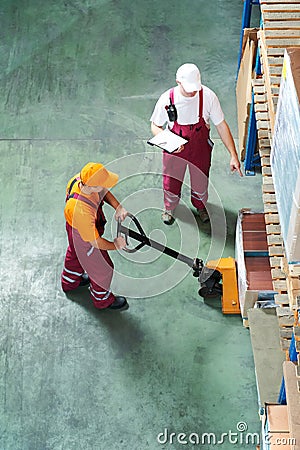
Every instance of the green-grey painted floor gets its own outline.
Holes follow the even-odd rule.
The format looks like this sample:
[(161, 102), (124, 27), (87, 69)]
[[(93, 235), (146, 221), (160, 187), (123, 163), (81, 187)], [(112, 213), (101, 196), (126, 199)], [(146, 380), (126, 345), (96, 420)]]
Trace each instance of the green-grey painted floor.
[[(249, 333), (243, 326), (240, 316), (223, 316), (217, 300), (205, 303), (197, 294), (197, 282), (185, 265), (150, 250), (128, 257), (116, 252), (112, 254), (116, 267), (115, 290), (129, 294), (130, 310), (120, 314), (95, 311), (84, 288), (66, 299), (60, 288), (60, 277), (66, 245), (63, 213), (65, 184), (89, 160), (100, 161), (119, 172), (122, 180), (114, 191), (131, 212), (138, 213), (147, 234), (192, 257), (234, 256), (235, 223), (238, 210), (243, 207), (261, 209), (261, 176), (239, 178), (230, 174), (227, 154), (213, 130), (215, 146), (211, 179), (210, 211), (214, 219), (212, 228), (198, 224), (191, 212), (187, 187), (176, 225), (168, 228), (160, 222), (161, 195), (160, 154), (145, 144), (150, 135), (149, 118), (157, 96), (173, 84), (176, 68), (186, 61), (200, 65), (203, 82), (217, 92), (235, 138), (237, 134), (235, 95), (235, 79), (243, 2), (239, 0), (141, 1), (111, 0), (2, 0), (1, 5), (0, 77), (1, 157), (1, 273), (0, 450), (144, 450), (192, 448), (254, 448), (250, 445), (226, 441), (222, 444), (184, 444), (175, 439), (181, 433), (191, 434), (214, 433), (218, 440), (222, 433), (237, 432), (237, 422), (247, 422), (248, 432), (258, 432), (259, 425), (254, 366)], [(115, 234), (115, 224), (108, 221), (107, 236)], [(167, 429), (168, 441), (161, 435)], [(227, 220), (224, 226), (223, 211)]]

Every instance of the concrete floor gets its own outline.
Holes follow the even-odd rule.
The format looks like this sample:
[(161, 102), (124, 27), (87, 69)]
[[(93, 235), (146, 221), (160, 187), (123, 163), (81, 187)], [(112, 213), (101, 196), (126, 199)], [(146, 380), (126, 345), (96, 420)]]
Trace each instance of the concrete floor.
[[(243, 2), (239, 0), (193, 0), (186, 2), (141, 1), (134, 3), (123, 0), (48, 0), (3, 0), (1, 6), (1, 134), (0, 149), (2, 170), (0, 235), (1, 239), (0, 450), (142, 450), (198, 448), (191, 444), (157, 442), (158, 433), (215, 433), (217, 440), (223, 432), (237, 432), (237, 422), (246, 422), (250, 433), (259, 431), (258, 406), (249, 331), (243, 328), (240, 316), (222, 316), (220, 301), (203, 302), (197, 293), (198, 287), (187, 266), (149, 249), (131, 257), (113, 252), (116, 271), (114, 290), (129, 296), (130, 309), (122, 314), (94, 311), (86, 290), (82, 289), (68, 298), (60, 290), (60, 276), (66, 244), (63, 213), (66, 181), (88, 161), (101, 161), (120, 173), (122, 180), (114, 192), (131, 212), (137, 213), (148, 235), (192, 257), (211, 258), (234, 255), (235, 220), (241, 207), (262, 208), (260, 176), (240, 178), (230, 174), (227, 153), (213, 131), (215, 143), (209, 205), (213, 228), (199, 224), (191, 212), (187, 186), (176, 225), (167, 228), (160, 222), (161, 196), (160, 154), (145, 144), (150, 135), (149, 119), (157, 96), (173, 84), (176, 67), (185, 62), (195, 62), (201, 69), (203, 82), (217, 92), (235, 138), (237, 134), (235, 95), (235, 79)], [(108, 221), (107, 237), (115, 235), (115, 223)], [(225, 441), (220, 447), (226, 450), (237, 445)], [(216, 447), (206, 442), (201, 449)], [(253, 447), (240, 443), (239, 449)]]

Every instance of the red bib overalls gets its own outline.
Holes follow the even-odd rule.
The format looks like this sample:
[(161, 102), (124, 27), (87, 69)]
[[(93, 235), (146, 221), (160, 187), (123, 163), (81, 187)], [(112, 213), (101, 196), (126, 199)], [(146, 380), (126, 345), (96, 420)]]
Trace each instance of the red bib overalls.
[[(198, 209), (204, 209), (208, 196), (208, 180), (211, 161), (211, 155), (213, 144), (209, 138), (209, 131), (203, 117), (203, 90), (199, 90), (199, 119), (198, 123), (191, 125), (180, 125), (176, 120), (171, 131), (189, 140), (184, 146), (184, 150), (177, 154), (171, 154), (165, 151), (163, 153), (163, 178), (164, 204), (166, 210), (174, 210), (180, 201), (182, 184), (185, 176), (186, 167), (188, 167), (190, 175), (191, 191), (191, 201), (194, 207)], [(170, 99), (174, 104), (174, 89), (170, 89)]]
[[(114, 302), (115, 298), (110, 289), (114, 266), (109, 256), (107, 251), (98, 249), (94, 247), (88, 242), (84, 241), (77, 230), (66, 223), (66, 228), (69, 245), (66, 254), (63, 271), (61, 278), (62, 288), (65, 292), (76, 289), (80, 283), (82, 275), (86, 272), (90, 279), (90, 294), (95, 307), (98, 309), (106, 308)], [(82, 201), (97, 209), (96, 226), (100, 236), (104, 233), (104, 229), (106, 221), (103, 211), (102, 212), (103, 200), (97, 206), (87, 198), (76, 193), (71, 194), (72, 188), (77, 179), (70, 184), (69, 194), (66, 199), (67, 202), (71, 198), (75, 198), (79, 201)]]

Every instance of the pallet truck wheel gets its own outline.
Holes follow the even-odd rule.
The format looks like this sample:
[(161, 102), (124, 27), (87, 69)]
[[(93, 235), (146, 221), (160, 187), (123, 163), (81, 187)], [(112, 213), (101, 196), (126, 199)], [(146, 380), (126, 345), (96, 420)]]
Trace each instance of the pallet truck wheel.
[(221, 294), (222, 296), (222, 286), (220, 285), (218, 286), (216, 286), (212, 289), (211, 289), (206, 286), (201, 287), (198, 292), (201, 297), (206, 298), (215, 298), (220, 296)]

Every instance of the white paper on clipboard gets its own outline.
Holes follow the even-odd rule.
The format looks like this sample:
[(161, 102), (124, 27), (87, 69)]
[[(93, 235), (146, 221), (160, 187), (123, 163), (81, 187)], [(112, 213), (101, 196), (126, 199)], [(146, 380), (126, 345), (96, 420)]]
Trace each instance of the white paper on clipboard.
[(170, 153), (174, 152), (176, 150), (182, 145), (186, 144), (189, 141), (185, 139), (178, 135), (177, 135), (168, 129), (165, 129), (149, 140), (147, 142), (148, 144), (156, 146)]

